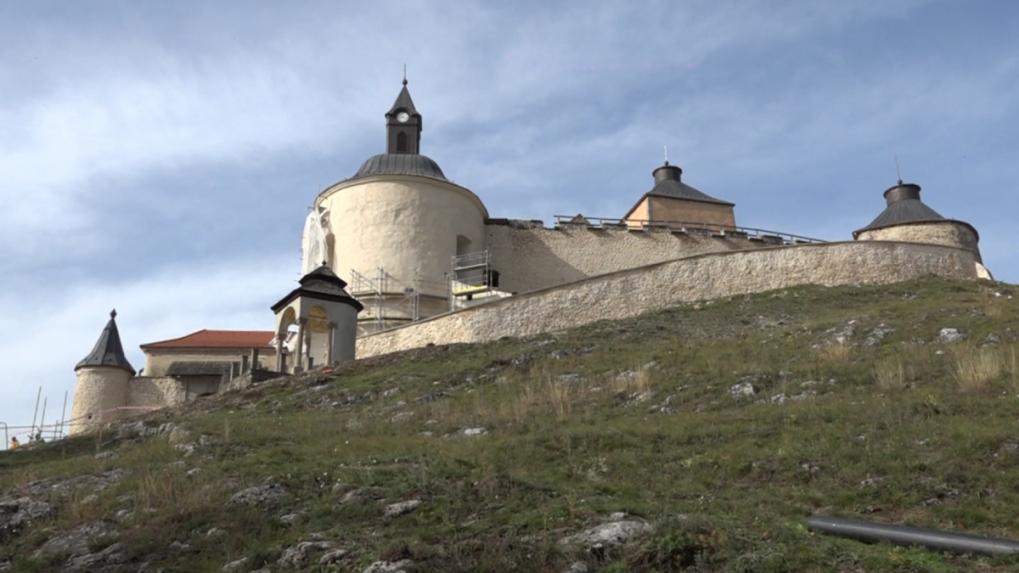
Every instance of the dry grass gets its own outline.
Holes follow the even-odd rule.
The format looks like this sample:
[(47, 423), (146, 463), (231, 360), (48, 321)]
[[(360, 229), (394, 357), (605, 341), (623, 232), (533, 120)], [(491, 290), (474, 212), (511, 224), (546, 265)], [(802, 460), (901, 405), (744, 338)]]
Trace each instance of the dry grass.
[(619, 374), (611, 379), (610, 386), (613, 392), (618, 393), (635, 394), (644, 394), (648, 392), (652, 377), (650, 368), (642, 367), (638, 367)]
[(1002, 355), (1006, 370), (1010, 379), (1010, 383), (1014, 392), (1019, 393), (1019, 347), (1013, 345), (1002, 350)]
[(222, 503), (223, 499), (222, 485), (215, 483), (204, 483), (200, 480), (190, 479), (182, 469), (168, 471), (164, 470), (148, 471), (139, 476), (137, 480), (134, 500), (138, 509), (145, 512), (151, 509), (169, 510), (173, 513), (178, 513), (202, 509)]
[(899, 356), (894, 356), (880, 360), (874, 367), (874, 376), (877, 384), (880, 389), (886, 391), (901, 389), (906, 386), (906, 368)]
[(818, 349), (821, 359), (826, 362), (834, 364), (844, 364), (848, 363), (851, 353), (851, 345), (843, 343), (834, 343), (822, 347)]
[(972, 345), (962, 345), (953, 350), (953, 356), (954, 376), (960, 390), (966, 392), (981, 391), (986, 389), (1001, 373), (1003, 364), (1002, 351), (996, 348), (979, 348)]

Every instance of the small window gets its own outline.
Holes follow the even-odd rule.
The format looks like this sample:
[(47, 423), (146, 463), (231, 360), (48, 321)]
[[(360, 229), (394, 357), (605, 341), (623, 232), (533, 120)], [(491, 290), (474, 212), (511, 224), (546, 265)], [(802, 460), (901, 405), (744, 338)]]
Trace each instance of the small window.
[(408, 151), (407, 147), (407, 136), (405, 132), (401, 132), (397, 134), (396, 149), (397, 153), (405, 153)]

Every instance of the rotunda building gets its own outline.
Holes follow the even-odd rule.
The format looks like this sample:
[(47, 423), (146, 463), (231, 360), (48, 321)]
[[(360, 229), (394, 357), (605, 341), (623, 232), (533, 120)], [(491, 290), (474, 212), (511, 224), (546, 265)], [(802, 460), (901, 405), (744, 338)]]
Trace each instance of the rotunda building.
[(387, 152), (368, 158), (354, 176), (324, 189), (315, 202), (315, 212), (320, 214), (325, 237), (328, 266), (349, 284), (349, 293), (365, 305), (358, 319), (358, 334), (365, 334), (450, 310), (449, 279), (453, 257), (485, 251), (485, 223), (488, 213), (480, 199), (471, 191), (448, 180), (437, 163), (419, 152), (423, 118), (415, 107), (404, 79), (404, 85), (392, 107), (386, 114)]

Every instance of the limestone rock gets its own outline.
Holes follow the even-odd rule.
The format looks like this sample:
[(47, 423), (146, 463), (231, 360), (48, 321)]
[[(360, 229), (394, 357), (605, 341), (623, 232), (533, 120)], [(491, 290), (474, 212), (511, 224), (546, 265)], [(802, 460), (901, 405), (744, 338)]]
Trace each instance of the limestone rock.
[(286, 490), (281, 486), (277, 484), (264, 484), (245, 489), (233, 495), (228, 502), (228, 506), (246, 505), (253, 507), (274, 505), (287, 495)]
[(303, 517), (306, 513), (306, 511), (300, 510), (292, 513), (287, 514), (280, 516), (280, 522), (289, 525), (294, 523)]
[(330, 551), (321, 556), (318, 562), (321, 565), (327, 565), (335, 563), (339, 561), (348, 554), (348, 551), (344, 549), (338, 549), (336, 550)]
[(387, 506), (384, 513), (385, 517), (394, 517), (406, 514), (411, 512), (418, 508), (421, 504), (420, 500), (415, 499), (396, 503)]
[(654, 527), (647, 522), (636, 520), (620, 520), (590, 528), (578, 534), (566, 537), (560, 540), (560, 544), (566, 545), (573, 544), (579, 544), (589, 548), (608, 545), (617, 545), (636, 537), (653, 533)]
[(121, 553), (121, 543), (114, 543), (100, 551), (72, 558), (68, 560), (63, 570), (69, 573), (100, 573), (119, 569), (118, 565), (123, 564), (126, 560), (125, 556)]
[(406, 559), (394, 562), (384, 561), (378, 561), (373, 563), (362, 572), (364, 573), (403, 573), (406, 568), (413, 565), (413, 561)]
[(758, 392), (758, 388), (754, 384), (756, 377), (750, 377), (744, 379), (732, 386), (729, 390), (730, 395), (737, 399), (753, 397)]
[(939, 332), (938, 339), (941, 344), (950, 344), (963, 341), (969, 336), (955, 328), (942, 328)]
[(870, 346), (876, 346), (880, 344), (882, 340), (895, 331), (896, 330), (882, 323), (870, 331), (864, 342), (865, 345)]
[(462, 435), (471, 437), (483, 435), (488, 433), (487, 429), (483, 427), (472, 427), (470, 428), (464, 428), (460, 431)]
[(121, 424), (118, 428), (116, 435), (117, 439), (128, 439), (163, 434), (171, 431), (176, 428), (176, 424), (169, 422), (156, 426), (147, 425), (143, 420), (137, 422)]
[(303, 565), (308, 559), (310, 553), (325, 551), (331, 549), (332, 544), (324, 541), (303, 541), (286, 549), (278, 561), (279, 565), (299, 567)]
[(249, 559), (248, 557), (243, 557), (243, 558), (230, 562), (224, 565), (221, 570), (224, 573), (233, 573), (242, 571), (245, 565), (248, 563)]
[(45, 502), (34, 500), (28, 497), (0, 500), (0, 541), (16, 536), (23, 530), (31, 525), (33, 521), (46, 517), (53, 511), (51, 505)]
[(33, 559), (50, 559), (58, 557), (68, 557), (68, 568), (71, 559), (89, 557), (92, 553), (91, 548), (97, 541), (116, 535), (108, 530), (105, 523), (99, 521), (87, 523), (57, 534), (51, 537), (32, 555)]

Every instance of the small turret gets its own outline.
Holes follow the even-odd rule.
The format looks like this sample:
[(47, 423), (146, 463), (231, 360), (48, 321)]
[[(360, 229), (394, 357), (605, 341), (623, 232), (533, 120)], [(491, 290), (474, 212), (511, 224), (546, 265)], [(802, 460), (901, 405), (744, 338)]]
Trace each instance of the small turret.
[(116, 310), (110, 312), (110, 318), (92, 351), (75, 366), (77, 381), (72, 410), (71, 434), (78, 433), (124, 416), (126, 411), (118, 409), (128, 405), (128, 382), (135, 373), (124, 352), (116, 322)]
[(900, 181), (885, 191), (886, 207), (870, 224), (853, 232), (854, 240), (866, 240), (923, 243), (961, 248), (971, 251), (975, 256), (977, 268), (977, 277), (990, 278), (990, 272), (983, 266), (978, 246), (979, 235), (976, 229), (968, 223), (944, 217), (925, 204), (920, 198), (921, 186)]
[(735, 228), (734, 204), (710, 196), (681, 181), (683, 171), (680, 167), (673, 165), (666, 159), (664, 164), (653, 170), (654, 187), (643, 195), (623, 217), (629, 226), (638, 228), (650, 223), (664, 223), (677, 228), (682, 228), (686, 225), (704, 225), (719, 229)]

